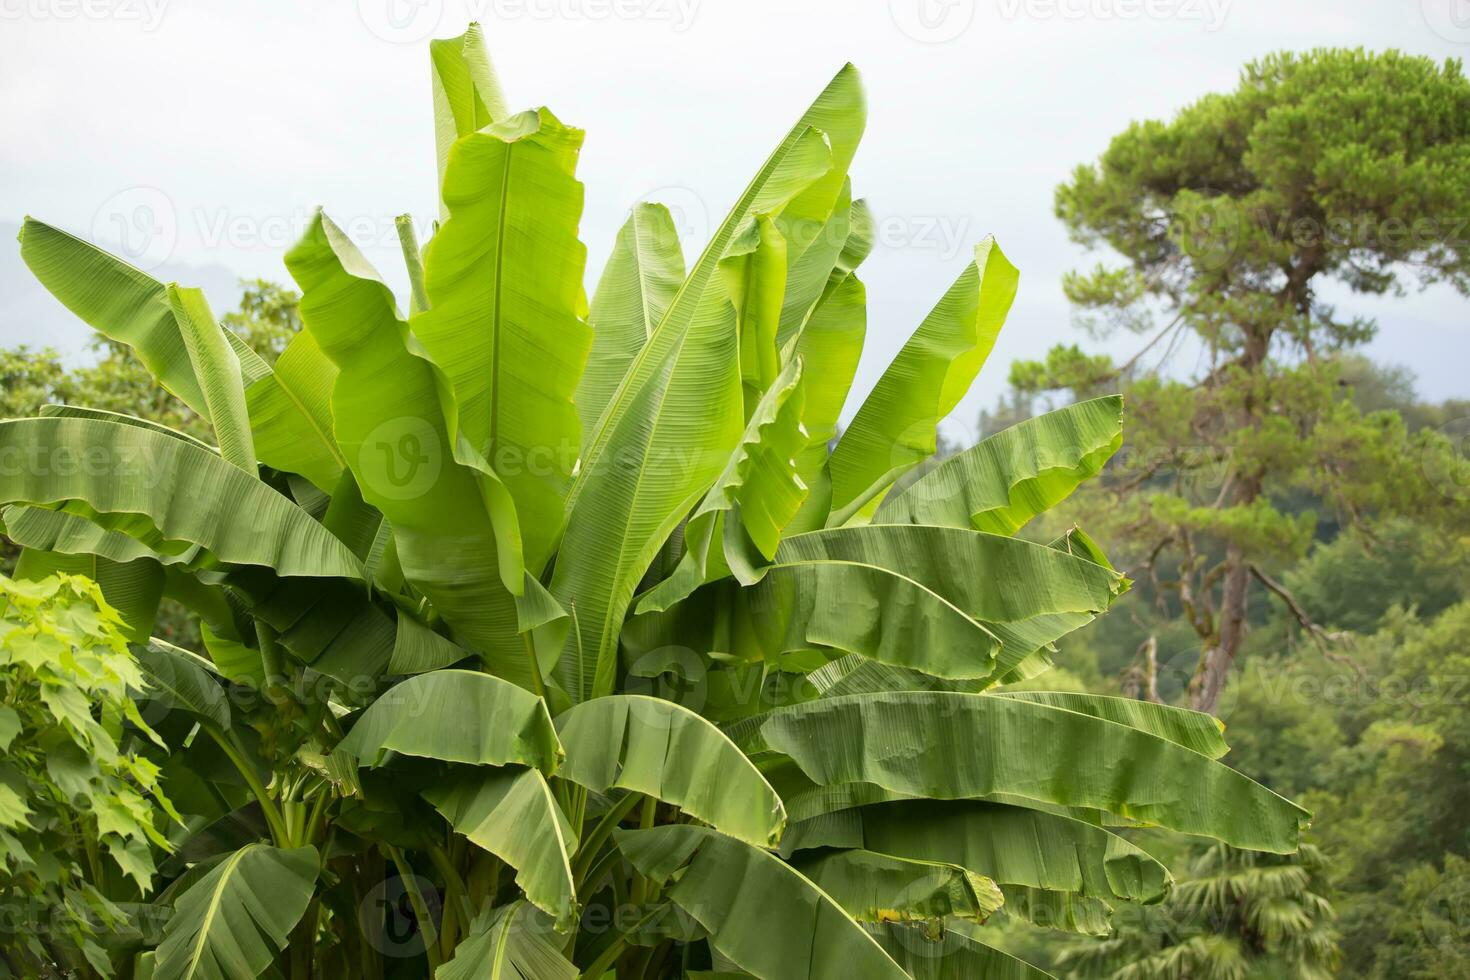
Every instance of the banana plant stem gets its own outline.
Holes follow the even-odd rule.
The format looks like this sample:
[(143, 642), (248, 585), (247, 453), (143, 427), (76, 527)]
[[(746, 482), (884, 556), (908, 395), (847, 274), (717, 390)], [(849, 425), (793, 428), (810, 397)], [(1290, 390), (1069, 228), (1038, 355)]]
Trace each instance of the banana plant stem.
[(429, 305), (425, 287), (423, 263), (411, 215), (405, 214), (395, 218), (395, 225), (409, 276), (414, 312), (428, 309)]
[(277, 846), (291, 847), (291, 837), (281, 811), (254, 769), (249, 763), (235, 738), (219, 730), (214, 725), (202, 725), (203, 729), (212, 737), (239, 772), (258, 801)]
[(592, 866), (602, 845), (611, 835), (618, 825), (638, 803), (640, 795), (630, 792), (610, 808), (595, 827), (584, 838), (577, 852), (573, 866), (573, 879), (579, 889), (584, 882), (586, 875)]
[(611, 968), (627, 947), (629, 937), (649, 923), (663, 909), (654, 909), (647, 913), (638, 922), (615, 938), (609, 944), (582, 974), (583, 980), (600, 980), (606, 971)]

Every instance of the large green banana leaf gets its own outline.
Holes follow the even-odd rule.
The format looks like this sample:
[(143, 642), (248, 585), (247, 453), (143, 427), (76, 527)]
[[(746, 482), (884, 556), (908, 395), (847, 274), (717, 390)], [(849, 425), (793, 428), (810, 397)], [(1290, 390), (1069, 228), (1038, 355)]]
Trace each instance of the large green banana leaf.
[(837, 74), (819, 99), (809, 109), (801, 121), (823, 133), (832, 152), (832, 165), (827, 173), (796, 196), (781, 216), (789, 222), (824, 223), (830, 218), (848, 183), (848, 172), (866, 128), (867, 105), (860, 74), (850, 61)]
[(153, 637), (147, 644), (135, 648), (134, 653), (140, 669), (149, 683), (143, 694), (145, 698), (158, 702), (171, 710), (180, 710), (200, 721), (213, 725), (222, 732), (232, 728), (230, 703), (217, 675), (196, 655)]
[(871, 935), (892, 959), (914, 980), (1056, 980), (1051, 975), (1007, 954), (982, 943), (974, 935), (980, 931), (962, 932), (963, 926), (951, 925), (940, 938), (931, 938), (919, 927), (897, 922), (867, 927)]
[[(824, 699), (770, 712), (752, 749), (769, 748), (790, 756), (805, 776), (821, 786), (867, 784), (892, 792), (943, 799), (964, 799), (1003, 793), (1047, 803), (1097, 808), (1186, 833), (1210, 836), (1237, 847), (1280, 853), (1294, 852), (1308, 812), (1223, 765), (1178, 744), (1123, 725), (1038, 702), (984, 694), (905, 692)], [(932, 751), (935, 744), (947, 747), (943, 754)], [(796, 801), (786, 798), (794, 814)]]
[(557, 804), (543, 776), (536, 769), (508, 768), (461, 774), (451, 781), (443, 781), (424, 795), (457, 832), (517, 869), (516, 881), (528, 900), (554, 918), (558, 931), (570, 930), (576, 915), (576, 899), (569, 856), (576, 848), (576, 833)]
[(612, 696), (585, 701), (558, 716), (555, 722), (567, 757), (557, 775), (600, 793), (615, 787), (639, 792), (677, 806), (686, 813), (728, 835), (757, 846), (775, 846), (786, 821), (781, 801), (764, 777), (727, 736), (702, 717), (670, 701), (644, 696)]
[(531, 689), (535, 686), (531, 662), (520, 638), (514, 598), (507, 586), (524, 587), (514, 507), (496, 475), (459, 466), (453, 457), (433, 366), (413, 353), (414, 343), (389, 291), (349, 239), (320, 213), (303, 238), (286, 256), (287, 265), (302, 291), (301, 314), (307, 328), (341, 370), (333, 392), (337, 437), (363, 495), (391, 522), (402, 572), (499, 675)]
[(207, 411), (222, 457), (251, 476), (258, 477), (258, 463), (251, 430), (239, 359), (228, 343), (202, 292), (169, 284), (166, 290), (176, 323), (184, 342), (194, 375), (201, 387)]
[[(908, 525), (868, 525), (809, 532), (784, 539), (758, 585), (742, 590), (725, 581), (705, 588), (666, 611), (641, 614), (630, 622), (623, 636), (624, 647), (643, 672), (653, 665), (645, 659), (672, 645), (771, 666), (799, 655), (802, 671), (812, 671), (818, 693), (834, 687), (848, 693), (884, 690), (980, 690), (1015, 668), (1031, 654), (1090, 621), (1126, 587), (1126, 580), (1110, 569), (1065, 552), (1013, 538), (962, 529)], [(858, 653), (870, 663), (847, 661), (842, 652)]]
[(470, 656), (469, 652), (415, 619), (412, 615), (400, 610), (394, 648), (387, 668), (389, 673), (395, 675), (410, 675), (424, 673), (450, 666)]
[(462, 137), (452, 146), (441, 189), (450, 216), (427, 247), (423, 275), (430, 308), (411, 317), (411, 330), (449, 385), (446, 413), (450, 442), (462, 463), (465, 446), (497, 473), (515, 501), (527, 567), (538, 575), (560, 533), (565, 495), (579, 451), (579, 425), (573, 398), (591, 345), (582, 284), (586, 250), (577, 236), (584, 191), (574, 172), (583, 133), (563, 125), (545, 109), (519, 114)]
[(153, 429), (86, 418), (56, 417), (0, 422), (0, 454), (25, 462), (0, 469), (0, 502), (84, 505), (89, 516), (100, 515), (109, 528), (125, 532), (161, 554), (177, 553), (196, 545), (223, 563), (268, 567), (283, 576), (364, 578), (361, 563), (340, 541), (284, 496), (213, 453)]
[(786, 244), (789, 261), (784, 277), (784, 292), (777, 333), (777, 345), (784, 350), (803, 326), (828, 289), (853, 226), (855, 217), (850, 180), (845, 183), (829, 215), (824, 222), (795, 216), (789, 210), (776, 224)]
[(579, 973), (575, 965), (566, 959), (558, 945), (549, 940), (550, 923), (538, 918), (537, 910), (527, 902), (519, 901), (495, 909), (477, 919), (456, 949), (455, 955), (436, 972), (434, 980), (577, 980)]
[(322, 605), (331, 608), (335, 614), (331, 617), (305, 616), (298, 625), (280, 636), (279, 640), (294, 656), (309, 664), (314, 671), (336, 679), (344, 685), (338, 692), (344, 703), (360, 703), (364, 683), (371, 690), (380, 684), (407, 616), (400, 616), (397, 623), (360, 590), (338, 591), (323, 594)]
[(593, 336), (591, 353), (575, 396), (584, 443), (591, 437), (603, 412), (640, 351), (663, 318), (686, 276), (684, 259), (675, 224), (666, 206), (654, 203), (638, 203), (619, 232), (611, 255), (607, 260), (590, 304), (589, 323)]
[(335, 442), (330, 398), (338, 371), (309, 333), (303, 331), (292, 338), (267, 374), (264, 363), (253, 358), (243, 343), (236, 344), (232, 334), (227, 336), (241, 359), (248, 408), (255, 447), (259, 458), (279, 471), (301, 475), (326, 494), (334, 493), (347, 464)]
[(1173, 879), (1164, 866), (1136, 845), (1103, 829), (1069, 817), (985, 801), (965, 800), (915, 800), (880, 804), (832, 813), (793, 826), (782, 843), (784, 851), (823, 847), (859, 848), (904, 859), (956, 865), (993, 879), (1004, 888), (1013, 885), (1076, 893), (1100, 898), (1149, 903), (1163, 899)]
[(829, 526), (842, 524), (876, 502), (899, 475), (936, 453), (938, 423), (958, 404), (988, 356), (1013, 301), (1019, 275), (992, 239), (988, 238), (976, 250), (974, 259), (905, 345), (853, 418), (828, 461), (833, 491)]
[(1071, 893), (1008, 884), (1005, 889), (1007, 898), (1006, 910), (1008, 914), (1029, 922), (1036, 926), (1057, 931), (1099, 937), (1109, 935), (1113, 929), (1114, 907), (1104, 900)]
[(867, 980), (906, 980), (907, 976), (833, 899), (797, 871), (769, 853), (707, 829), (690, 826), (666, 826), (645, 830), (615, 832), (618, 848), (641, 873), (657, 881), (667, 881), (683, 868), (683, 872), (664, 894), (708, 930), (711, 945), (740, 968), (766, 980), (846, 980), (857, 975)]
[[(22, 258), (40, 282), (70, 310), (109, 339), (129, 345), (161, 385), (205, 419), (210, 419), (208, 402), (194, 370), (166, 286), (132, 266), (75, 237), (28, 217), (20, 234)], [(233, 334), (225, 335), (239, 360), (256, 447), (262, 461), (283, 472), (300, 473), (329, 493), (340, 475), (344, 462), (331, 437), (331, 420), (323, 393), (331, 386), (331, 365), (305, 347), (292, 344), (274, 370)]]
[[(296, 658), (320, 673), (336, 678), (346, 686), (337, 693), (354, 702), (363, 695), (362, 683), (374, 684), (381, 676), (395, 646), (397, 627), (392, 619), (358, 583), (340, 579), (302, 581), (279, 577), (263, 569), (243, 568), (231, 570), (222, 580), (229, 586), (232, 600), (245, 608), (250, 617), (269, 626), (278, 634), (277, 641)], [(176, 576), (171, 588), (184, 584)], [(182, 598), (208, 598), (196, 593)]]
[(126, 563), (147, 559), (165, 566), (183, 566), (187, 568), (213, 564), (208, 553), (196, 545), (172, 554), (160, 553), (127, 534), (105, 528), (83, 516), (38, 506), (11, 504), (3, 510), (7, 536), (30, 551), (52, 553), (59, 556), (93, 556), (115, 563)]
[(746, 417), (750, 415), (779, 370), (780, 362), (777, 338), (783, 298), (785, 294), (788, 256), (786, 242), (770, 214), (760, 213), (735, 236), (719, 264), (735, 310), (739, 345), (739, 360)]
[(282, 849), (253, 843), (230, 855), (176, 899), (174, 913), (164, 927), (163, 940), (157, 951), (154, 980), (234, 980), (259, 976), (268, 968), (305, 911), (313, 893), (320, 858), (313, 847)]
[(942, 462), (908, 487), (884, 501), (874, 520), (884, 523), (941, 524), (1011, 535), (1032, 518), (1064, 500), (1078, 485), (1096, 475), (1122, 444), (1122, 397), (1110, 396), (1079, 403), (1019, 423)]
[(734, 310), (717, 264), (752, 214), (774, 213), (832, 170), (832, 149), (810, 122), (862, 111), (852, 72), (844, 70), (789, 133), (749, 185), (687, 277), (649, 341), (638, 354), (587, 443), (569, 499), (567, 525), (552, 582), (551, 591), (574, 615), (576, 623), (556, 670), (563, 686), (575, 702), (611, 692), (615, 682), (617, 638), (638, 582), (672, 531), (718, 477), (744, 429)]
[(740, 335), (740, 356), (747, 417), (773, 380), (780, 365), (791, 360), (790, 343), (823, 296), (844, 249), (854, 216), (847, 170), (866, 122), (861, 85), (855, 73), (838, 76), (846, 106), (825, 121), (836, 129), (828, 130), (819, 125), (833, 150), (833, 169), (774, 217), (762, 214), (742, 231), (721, 263), (737, 310)]
[(808, 433), (808, 442), (796, 458), (797, 473), (810, 492), (799, 513), (785, 530), (791, 534), (823, 528), (830, 510), (832, 487), (827, 465), (831, 441), (837, 436), (839, 419), (855, 376), (866, 335), (866, 290), (856, 275), (845, 275), (832, 285), (808, 318), (794, 342), (793, 356), (802, 359), (806, 376), (803, 424)]
[(186, 442), (211, 452), (218, 452), (218, 448), (193, 436), (151, 420), (104, 410), (65, 404), (48, 404), (40, 407), (36, 414), (40, 417), (59, 417), (84, 418), (130, 425), (152, 430)]
[(801, 361), (792, 360), (764, 393), (746, 426), (746, 431), (719, 478), (689, 519), (684, 530), (685, 553), (672, 575), (638, 600), (639, 612), (663, 611), (692, 594), (699, 586), (732, 573), (744, 581), (755, 581), (760, 566), (775, 557), (782, 530), (798, 510), (807, 493), (795, 472), (795, 456), (807, 440), (802, 424)]
[(505, 96), (491, 63), (481, 27), (473, 22), (463, 34), (454, 38), (430, 40), (438, 174), (441, 185), (452, 146), (458, 138), (475, 132), (510, 115)]
[(1041, 703), (1103, 719), (1144, 731), (1189, 748), (1212, 759), (1222, 758), (1230, 750), (1223, 737), (1223, 723), (1207, 713), (1129, 698), (1062, 692), (1038, 692), (998, 690), (997, 695)]
[(357, 757), (365, 765), (379, 765), (387, 751), (457, 763), (498, 766), (513, 763), (529, 766), (548, 774), (555, 771), (564, 755), (544, 702), (523, 689), (489, 674), (460, 670), (439, 670), (405, 680), (382, 694), (359, 717), (339, 747)]
[(811, 532), (783, 539), (765, 578), (754, 590), (752, 604), (767, 611), (783, 633), (776, 648), (781, 652), (817, 647), (858, 653), (887, 664), (918, 669), (941, 678), (984, 678), (1009, 667), (1020, 658), (1086, 622), (1105, 609), (1122, 589), (1122, 577), (1107, 568), (1028, 541), (952, 528), (876, 525)]
[(994, 881), (954, 864), (905, 859), (856, 848), (801, 855), (790, 863), (860, 922), (880, 922), (910, 918), (933, 919), (953, 916), (983, 922), (1004, 904), (1004, 897)]

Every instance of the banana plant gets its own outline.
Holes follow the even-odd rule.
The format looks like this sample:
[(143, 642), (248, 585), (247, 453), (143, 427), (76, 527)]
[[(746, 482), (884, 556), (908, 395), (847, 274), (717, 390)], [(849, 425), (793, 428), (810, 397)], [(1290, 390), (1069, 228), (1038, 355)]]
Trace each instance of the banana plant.
[[(1050, 666), (1056, 640), (1104, 613), (1129, 584), (1080, 529), (1048, 543), (1017, 533), (1101, 469), (1122, 442), (1122, 400), (1104, 397), (1027, 421), (912, 477), (991, 350), (1018, 288), (1018, 272), (993, 240), (985, 239), (853, 414), (844, 415), (867, 325), (860, 267), (873, 248), (873, 218), (847, 176), (866, 122), (859, 74), (845, 66), (776, 145), (707, 243), (681, 243), (663, 205), (635, 205), (587, 302), (577, 161), (583, 134), (543, 108), (512, 112), (475, 25), (460, 37), (430, 43), (441, 217), (425, 247), (400, 220), (411, 294), (403, 306), (341, 229), (319, 212), (286, 258), (305, 327), (272, 367), (219, 325), (199, 291), (160, 282), (68, 234), (29, 218), (21, 233), (22, 258), (57, 299), (110, 339), (131, 347), (161, 385), (213, 425), (214, 446), (147, 421), (63, 404), (0, 426), (3, 523), (36, 573), (85, 563), (126, 622), (150, 685), (144, 712), (169, 748), (157, 756), (169, 794), (187, 818), (160, 867), (155, 911), (167, 921), (133, 968), (158, 980), (276, 975), (562, 978), (756, 977), (787, 980), (1043, 976), (991, 946), (984, 923), (1001, 907), (1055, 929), (1102, 934), (1117, 902), (1161, 902), (1171, 877), (1128, 833), (1147, 824), (1275, 854), (1295, 851), (1306, 812), (1225, 766), (1221, 726), (1204, 714), (1119, 699), (1015, 690)], [(198, 614), (204, 649), (183, 651), (149, 635), (163, 598)]]

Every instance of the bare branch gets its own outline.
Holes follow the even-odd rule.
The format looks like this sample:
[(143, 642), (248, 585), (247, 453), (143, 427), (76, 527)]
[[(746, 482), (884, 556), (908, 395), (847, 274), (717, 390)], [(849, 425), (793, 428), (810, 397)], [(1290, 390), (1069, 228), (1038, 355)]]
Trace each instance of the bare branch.
[(1364, 669), (1348, 655), (1335, 652), (1330, 648), (1330, 643), (1349, 639), (1349, 634), (1328, 631), (1313, 621), (1294, 595), (1282, 584), (1270, 576), (1254, 562), (1248, 564), (1251, 574), (1264, 586), (1281, 599), (1293, 616), (1312, 640), (1324, 658), (1332, 662), (1347, 665), (1362, 679), (1366, 676)]

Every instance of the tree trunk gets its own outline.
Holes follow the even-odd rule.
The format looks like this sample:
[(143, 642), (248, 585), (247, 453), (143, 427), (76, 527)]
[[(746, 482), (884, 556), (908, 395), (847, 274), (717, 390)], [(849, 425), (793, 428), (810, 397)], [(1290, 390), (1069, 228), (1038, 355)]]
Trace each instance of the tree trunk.
[[(1228, 681), (1229, 672), (1235, 661), (1245, 634), (1251, 573), (1246, 555), (1238, 543), (1232, 540), (1227, 547), (1219, 619), (1211, 641), (1205, 644), (1189, 689), (1191, 707), (1213, 714)], [(1273, 330), (1247, 329), (1242, 366), (1254, 375), (1267, 361)], [(1255, 501), (1262, 489), (1261, 474), (1251, 474), (1240, 479), (1230, 500), (1231, 506), (1247, 506)], [(1259, 406), (1248, 396), (1237, 424), (1245, 428), (1258, 429)]]
[(1200, 660), (1190, 684), (1190, 702), (1195, 710), (1214, 713), (1243, 640), (1247, 618), (1250, 571), (1243, 550), (1232, 542), (1227, 551), (1219, 622), (1214, 641), (1203, 649)]

